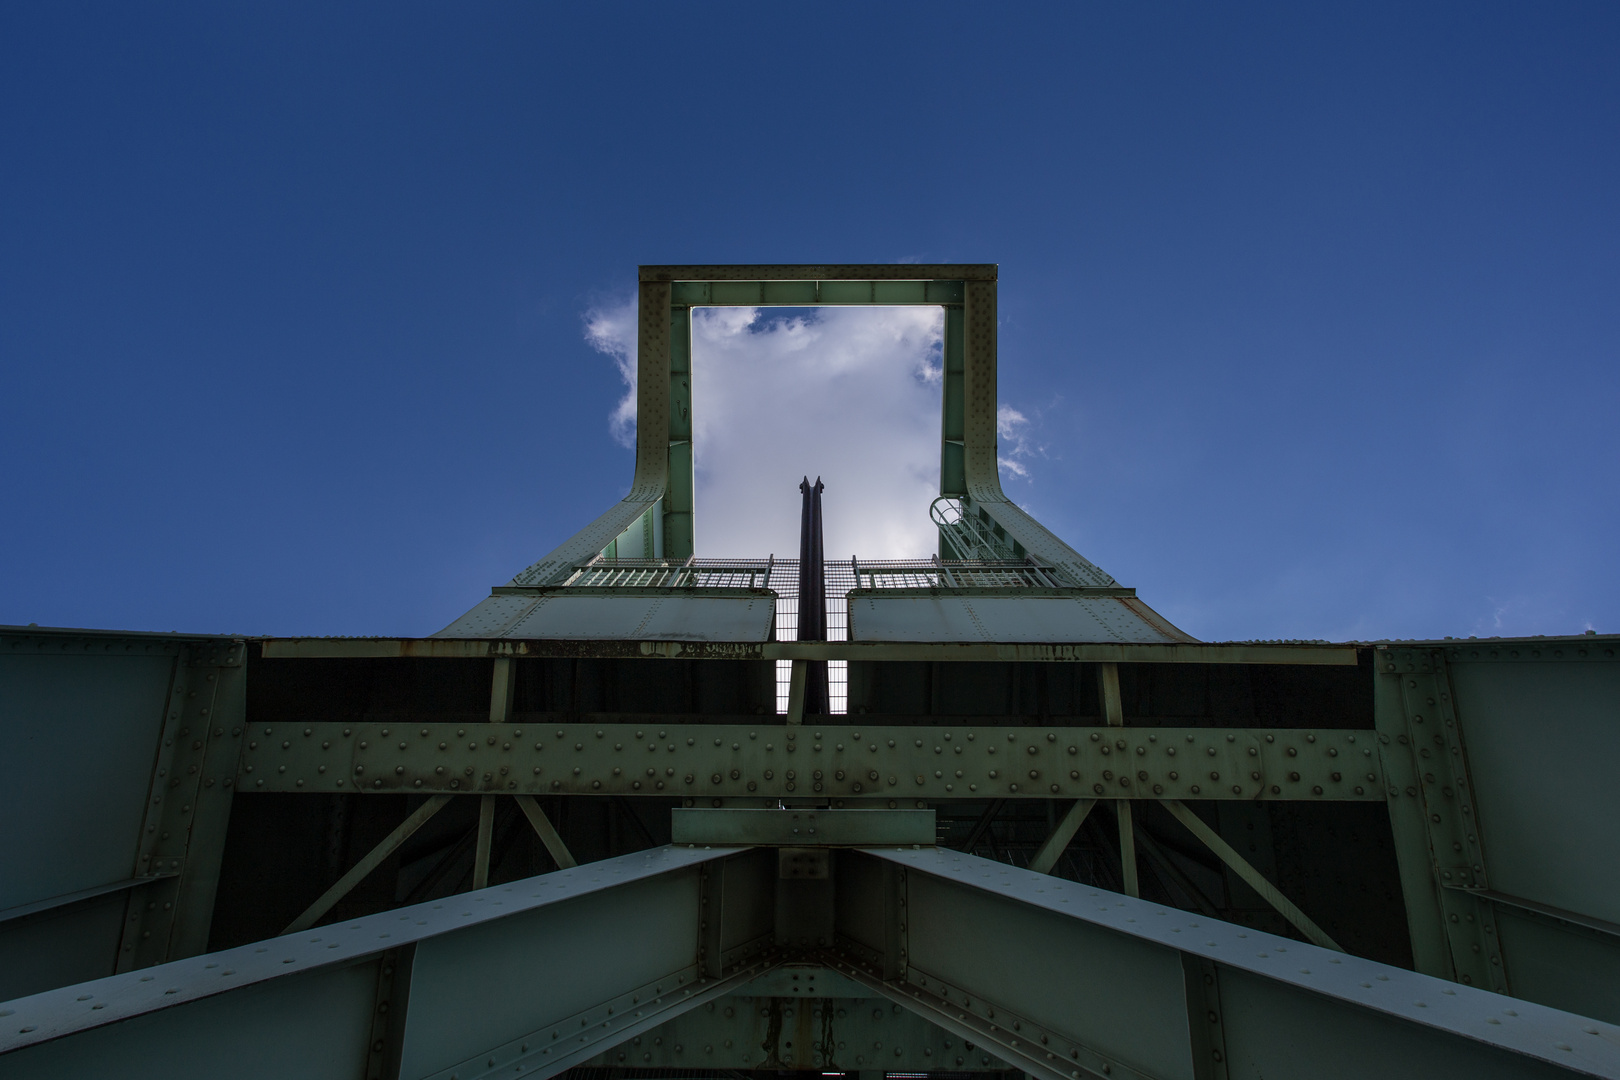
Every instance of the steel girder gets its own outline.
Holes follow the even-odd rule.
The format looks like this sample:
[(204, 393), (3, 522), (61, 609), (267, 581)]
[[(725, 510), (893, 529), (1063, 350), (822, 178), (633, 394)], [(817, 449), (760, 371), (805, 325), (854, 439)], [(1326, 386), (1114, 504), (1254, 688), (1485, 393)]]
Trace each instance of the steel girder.
[[(265, 659), (357, 658), (372, 659), (401, 658), (478, 659), (506, 657), (557, 658), (771, 660), (840, 660), (886, 662), (959, 662), (1268, 664), (1354, 667), (1358, 662), (1358, 645), (1303, 642), (1289, 643), (1015, 642), (718, 642), (675, 640), (547, 639), (491, 636), (480, 638), (307, 637), (262, 639)], [(537, 594), (525, 593), (531, 602)]]
[(923, 799), (973, 798), (1140, 798), (1326, 801), (1383, 801), (1382, 770), (1374, 732), (1334, 729), (909, 726), (874, 724), (819, 726), (672, 724), (650, 715), (643, 724), (527, 721), (503, 726), (433, 722), (346, 723), (322, 721), (256, 724), (249, 730), (236, 783), (241, 791), (675, 795), (711, 797), (806, 796)]
[[(745, 897), (767, 896), (777, 868), (773, 853), (708, 851), (667, 847), (32, 996), (0, 1005), (0, 1073), (9, 1078), (117, 1075), (136, 1077), (471, 1077), (499, 1067), (509, 1074), (548, 1076), (722, 993), (768, 968), (772, 934), (771, 909), (733, 903), (725, 926), (704, 927), (712, 864), (728, 863), (724, 889)], [(704, 966), (724, 959), (724, 970)]]
[(1620, 1028), (967, 855), (930, 848), (836, 851), (825, 878), (783, 877), (770, 849), (662, 848), (25, 998), (0, 1005), (0, 1073), (19, 1078), (93, 1075), (399, 1077), (547, 1076), (600, 1055), (787, 963), (821, 965), (1041, 1080), (1132, 1077), (1593, 1076), (1620, 1077)]

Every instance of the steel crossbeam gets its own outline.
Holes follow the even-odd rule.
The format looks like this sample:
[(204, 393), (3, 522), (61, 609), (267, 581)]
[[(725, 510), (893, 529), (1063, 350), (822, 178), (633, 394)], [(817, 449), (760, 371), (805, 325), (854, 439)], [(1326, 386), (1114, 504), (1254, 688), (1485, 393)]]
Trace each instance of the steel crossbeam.
[(386, 723), (295, 722), (254, 725), (249, 731), (236, 784), (242, 792), (366, 792), (748, 796), (817, 794), (838, 797), (1284, 799), (1302, 801), (1381, 801), (1384, 797), (1373, 732), (1333, 729), (831, 726), (527, 723), (503, 725), (394, 722)]
[[(691, 1009), (748, 992), (753, 979), (790, 967), (813, 987), (818, 966), (918, 1015), (957, 1040), (1042, 1080), (1137, 1077), (1588, 1076), (1620, 1077), (1620, 1028), (973, 856), (935, 849), (846, 849), (833, 852), (825, 876), (792, 874), (769, 850), (667, 847), (8, 1002), (0, 1010), (0, 1073), (15, 1078), (79, 1076), (395, 1076), (423, 1080), (552, 1075), (575, 1064), (648, 1056), (634, 1041)], [(701, 1030), (724, 1034), (725, 1009), (716, 1009)], [(753, 1014), (738, 1019), (738, 1035), (753, 1030)]]
[(419, 638), (270, 638), (262, 642), (262, 654), (266, 659), (369, 658), (487, 659), (492, 657), (761, 660), (843, 660), (885, 662), (1025, 662), (1042, 663), (1109, 662), (1354, 666), (1358, 661), (1355, 645), (1314, 644), (1081, 642), (1077, 643), (961, 642), (791, 642), (787, 641), (743, 642), (477, 637)]

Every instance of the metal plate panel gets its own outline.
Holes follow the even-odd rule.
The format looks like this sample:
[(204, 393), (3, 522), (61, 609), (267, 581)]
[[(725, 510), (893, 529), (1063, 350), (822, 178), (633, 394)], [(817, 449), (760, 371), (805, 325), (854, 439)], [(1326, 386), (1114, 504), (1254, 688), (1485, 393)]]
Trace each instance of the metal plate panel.
[[(1315, 1080), (1361, 1080), (1375, 1076), (1385, 1080), (1432, 1080), (1439, 1077), (1474, 1078), (1515, 1078), (1568, 1077), (1568, 1070), (1466, 1039), (1436, 1039), (1433, 1033), (1393, 1017), (1364, 1011), (1319, 995), (1304, 993), (1249, 973), (1221, 965), (1219, 981), (1224, 1017), (1227, 1075), (1234, 1080), (1273, 1080), (1284, 1077), (1311, 1077)], [(1557, 1052), (1550, 1043), (1542, 1051)], [(1501, 999), (1511, 1009), (1511, 999)]]
[[(1230, 980), (1241, 1004), (1245, 975), (1274, 985), (1249, 996), (1253, 1038), (1269, 1040), (1266, 1048), (1250, 1052), (1265, 1070), (1233, 1073), (1250, 1077), (1404, 1075), (1588, 1075), (1620, 1077), (1620, 1029), (1582, 1016), (1407, 971), (1235, 925), (941, 849), (867, 849), (867, 855), (910, 869), (912, 980), (916, 982), (923, 948), (915, 907), (918, 887), (928, 876), (956, 878), (965, 886), (999, 897), (1220, 965), (1220, 994), (1226, 999)], [(972, 923), (975, 941), (984, 936), (979, 927), (1007, 922), (1016, 905), (990, 902)], [(1420, 1063), (1410, 1074), (1384, 1069), (1388, 1056)], [(1073, 1031), (1086, 1014), (1058, 1016), (1053, 1029)], [(1066, 923), (1050, 923), (1049, 940), (1059, 940), (1072, 932)], [(1315, 1010), (1312, 1001), (1337, 1002), (1334, 1008)], [(1056, 977), (1074, 979), (1077, 965)], [(946, 923), (955, 940), (968, 937)]]
[(744, 597), (723, 597), (670, 593), (661, 595), (632, 594), (621, 596), (550, 594), (542, 597), (506, 632), (507, 636), (527, 638), (610, 639), (644, 639), (711, 642), (764, 642), (770, 635), (775, 619), (775, 599), (767, 594)]
[(960, 595), (941, 590), (930, 595), (891, 597), (867, 595), (849, 600), (849, 623), (851, 640), (883, 642), (1073, 642), (1168, 643), (1178, 640), (1144, 617), (1122, 597), (1045, 596), (1035, 597)]
[(1450, 655), (1452, 686), (1478, 805), (1485, 863), (1493, 890), (1612, 922), (1620, 922), (1620, 786), (1614, 782), (1615, 763), (1620, 761), (1620, 663), (1553, 660), (1510, 663), (1471, 662)]
[(173, 1080), (177, 1077), (216, 1077), (315, 1080), (354, 1080), (365, 1075), (378, 966), (372, 962), (285, 977), (243, 990), (141, 1015), (123, 1022), (21, 1049), (5, 1057), (0, 1068), (7, 1080), (62, 1080), (67, 1077), (118, 1077), (122, 1080)]
[[(450, 938), (429, 940), (417, 946), (400, 1074), (419, 1077), (447, 1068), (473, 1055), (532, 1033), (539, 1027), (577, 1013), (583, 1005), (608, 1002), (630, 988), (664, 981), (661, 993), (686, 993), (696, 981), (699, 876), (695, 867), (654, 879), (640, 881), (472, 929)], [(489, 986), (524, 987), (524, 993), (491, 995)], [(579, 1035), (576, 1029), (557, 1036), (566, 1044)], [(588, 865), (571, 872), (589, 876)]]
[(1495, 919), (1515, 996), (1620, 1025), (1620, 937), (1598, 933), (1502, 905), (1495, 905)]
[(337, 968), (403, 946), (446, 935), (453, 937), (472, 928), (601, 893), (642, 880), (680, 872), (725, 855), (721, 852), (663, 847), (432, 902), (344, 922), (56, 990), (5, 1003), (0, 1015), (9, 1018), (0, 1028), (0, 1054), (92, 1031), (146, 1014), (288, 978), (300, 971)]
[(0, 1001), (37, 993), (55, 987), (100, 978), (114, 972), (128, 895), (122, 890), (0, 924)]
[(985, 860), (975, 860), (972, 869), (979, 877), (958, 883), (913, 873), (908, 884), (909, 977), (968, 989), (973, 998), (1015, 1010), (1022, 1023), (1033, 1022), (1049, 1029), (1073, 1031), (1078, 1021), (1091, 1036), (1092, 1047), (1151, 1075), (1167, 1079), (1193, 1076), (1181, 960), (1176, 950), (1133, 939), (1048, 911), (1012, 904), (982, 889), (1001, 869)]
[[(130, 878), (136, 869), (137, 837), (151, 783), (162, 721), (179, 644), (140, 641), (42, 638), (0, 642), (0, 760), (7, 762), (8, 782), (0, 792), (0, 817), (12, 824), (0, 834), (0, 910)], [(63, 798), (63, 783), (72, 776), (72, 798)], [(125, 652), (126, 643), (140, 653)]]
[(506, 725), (427, 723), (348, 724), (331, 722), (263, 724), (250, 729), (236, 784), (242, 792), (325, 791), (561, 794), (672, 794), (726, 797), (799, 796), (945, 798), (954, 796), (1261, 799), (1377, 801), (1382, 798), (1371, 733), (1346, 730), (1170, 728), (1014, 728), (823, 725), (673, 725), (651, 716), (645, 724), (517, 723)]
[(497, 638), (503, 635), (535, 605), (537, 597), (529, 595), (493, 595), (483, 600), (440, 632), (439, 636), (453, 638)]

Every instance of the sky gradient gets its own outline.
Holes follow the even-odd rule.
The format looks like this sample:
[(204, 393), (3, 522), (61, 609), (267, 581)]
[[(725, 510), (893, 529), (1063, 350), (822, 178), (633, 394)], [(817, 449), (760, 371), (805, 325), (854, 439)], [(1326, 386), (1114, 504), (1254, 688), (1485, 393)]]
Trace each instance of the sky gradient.
[[(1001, 375), (1008, 492), (1065, 540), (1196, 637), (1371, 639), (1620, 630), (1620, 7), (1605, 5), (940, 5), (825, 5), (811, 18), (774, 6), (531, 5), (7, 5), (0, 25), (0, 623), (266, 634), (427, 634), (438, 629), (624, 495), (630, 476), (620, 357), (604, 322), (632, 298), (638, 262), (999, 262)], [(700, 549), (720, 555), (772, 539), (770, 515), (795, 514), (799, 475), (828, 472), (829, 547), (904, 544), (938, 437), (927, 328), (868, 312), (711, 323), (699, 364)], [(825, 440), (824, 453), (785, 452), (789, 420)], [(843, 383), (811, 360), (858, 357)]]

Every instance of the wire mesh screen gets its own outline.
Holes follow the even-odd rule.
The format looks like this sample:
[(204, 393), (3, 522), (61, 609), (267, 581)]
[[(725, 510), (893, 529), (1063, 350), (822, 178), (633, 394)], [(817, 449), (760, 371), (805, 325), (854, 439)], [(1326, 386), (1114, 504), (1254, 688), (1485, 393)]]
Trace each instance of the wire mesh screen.
[[(777, 592), (776, 637), (779, 641), (797, 641), (798, 591), (798, 559), (775, 561), (767, 587)], [(846, 595), (854, 586), (854, 576), (848, 563), (826, 562), (825, 567), (827, 622), (827, 636), (830, 641), (848, 640)], [(847, 661), (828, 661), (828, 707), (831, 714), (846, 714), (848, 701)], [(787, 713), (791, 675), (791, 661), (777, 661), (776, 669), (777, 713)]]

